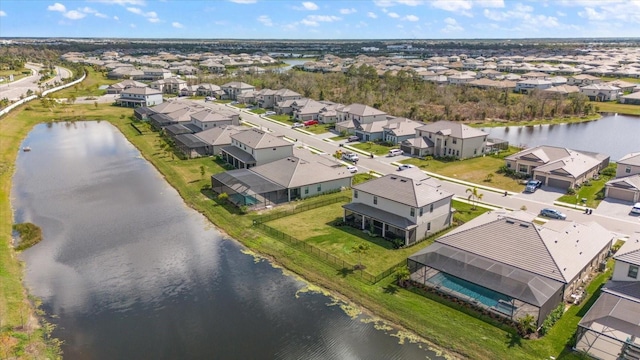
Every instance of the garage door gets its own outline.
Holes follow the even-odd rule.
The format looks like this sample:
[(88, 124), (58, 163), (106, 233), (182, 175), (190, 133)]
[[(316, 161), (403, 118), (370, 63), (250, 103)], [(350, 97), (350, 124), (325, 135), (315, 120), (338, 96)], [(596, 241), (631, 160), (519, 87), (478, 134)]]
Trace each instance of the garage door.
[(610, 187), (608, 191), (608, 197), (621, 200), (632, 202), (634, 201), (634, 192), (632, 191), (617, 188), (611, 187)]
[(535, 178), (536, 180), (540, 180), (544, 185), (546, 181), (546, 176), (538, 175), (536, 175)]
[(571, 185), (571, 182), (569, 181), (558, 179), (553, 178), (549, 178), (548, 181), (548, 186), (558, 188), (564, 189), (568, 189)]

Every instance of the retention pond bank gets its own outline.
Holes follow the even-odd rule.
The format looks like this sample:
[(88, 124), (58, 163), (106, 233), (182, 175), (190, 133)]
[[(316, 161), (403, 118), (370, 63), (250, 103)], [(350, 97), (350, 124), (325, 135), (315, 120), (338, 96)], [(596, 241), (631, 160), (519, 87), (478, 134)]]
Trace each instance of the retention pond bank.
[(229, 358), (310, 359), (421, 359), (438, 357), (418, 344), (399, 344), (396, 330), (361, 314), (352, 316), (343, 309), (349, 305), (321, 293), (309, 291), (307, 284), (264, 261), (249, 254), (236, 241), (226, 238), (203, 216), (186, 206), (178, 194), (126, 139), (117, 129), (107, 122), (38, 124), (24, 141), (33, 151), (18, 154), (12, 192), (15, 222), (33, 222), (42, 228), (43, 242), (21, 253), (26, 265), (26, 283), (31, 293), (42, 299), (43, 308), (57, 328), (52, 335), (63, 340), (64, 359), (166, 358), (177, 359)]

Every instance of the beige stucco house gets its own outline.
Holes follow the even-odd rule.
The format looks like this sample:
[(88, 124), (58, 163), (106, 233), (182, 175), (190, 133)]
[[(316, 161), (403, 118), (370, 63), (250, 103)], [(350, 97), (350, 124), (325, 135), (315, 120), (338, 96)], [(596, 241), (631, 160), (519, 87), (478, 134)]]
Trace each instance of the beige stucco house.
[(488, 134), (481, 130), (469, 127), (469, 126), (455, 122), (447, 121), (439, 121), (415, 128), (415, 137), (412, 139), (404, 140), (401, 144), (401, 149), (407, 154), (420, 157), (429, 155), (437, 157), (445, 157), (447, 156), (459, 159), (470, 158), (484, 154)]
[(636, 153), (631, 153), (624, 156), (617, 162), (616, 178), (607, 182), (605, 186), (605, 197), (626, 201), (634, 203), (640, 202), (640, 152)]
[(270, 162), (288, 157), (293, 155), (293, 143), (285, 140), (281, 137), (277, 137), (259, 129), (252, 129), (231, 135), (231, 145), (221, 148), (221, 155), (224, 160), (236, 168), (250, 168), (254, 166), (262, 165)]

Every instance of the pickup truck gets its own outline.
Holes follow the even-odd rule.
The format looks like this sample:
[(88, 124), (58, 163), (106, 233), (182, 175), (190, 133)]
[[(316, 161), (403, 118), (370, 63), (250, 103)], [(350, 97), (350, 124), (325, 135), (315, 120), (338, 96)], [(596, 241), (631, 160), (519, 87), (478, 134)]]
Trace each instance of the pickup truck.
[(342, 154), (342, 158), (343, 160), (347, 160), (353, 162), (357, 162), (359, 159), (357, 154), (352, 152), (346, 152)]

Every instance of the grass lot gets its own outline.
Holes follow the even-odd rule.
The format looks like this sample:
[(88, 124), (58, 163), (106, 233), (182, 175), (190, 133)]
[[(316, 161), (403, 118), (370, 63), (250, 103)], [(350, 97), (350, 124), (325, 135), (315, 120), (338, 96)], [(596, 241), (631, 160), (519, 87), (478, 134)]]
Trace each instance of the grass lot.
[(382, 156), (387, 155), (390, 149), (399, 147), (395, 146), (387, 146), (372, 142), (366, 142), (362, 143), (352, 143), (348, 145), (367, 152), (372, 152), (378, 156)]
[(333, 128), (333, 124), (315, 124), (317, 125), (305, 126), (303, 129), (307, 131), (316, 134), (322, 134), (330, 131), (331, 128)]
[(593, 105), (598, 107), (600, 112), (609, 113), (616, 113), (630, 115), (640, 115), (640, 105), (625, 104), (621, 104), (614, 102), (594, 102)]
[(116, 79), (108, 79), (102, 75), (102, 73), (97, 72), (91, 67), (85, 67), (87, 72), (87, 76), (85, 80), (79, 84), (70, 87), (54, 93), (56, 98), (68, 98), (73, 95), (77, 98), (89, 96), (100, 96), (106, 94), (106, 90), (100, 90), (99, 87), (103, 85), (109, 85), (123, 81)]
[[(5, 84), (9, 83), (9, 75), (13, 75), (14, 77), (14, 82), (31, 74), (31, 70), (26, 68), (22, 68), (24, 69), (14, 70), (0, 70), (0, 77), (4, 77), (6, 81), (0, 82), (0, 84)], [(30, 72), (28, 74), (24, 74), (21, 72), (26, 71)]]
[(640, 79), (636, 78), (626, 77), (601, 77), (601, 79), (603, 82), (607, 82), (611, 81), (620, 80), (631, 83), (640, 83)]
[[(491, 155), (463, 160), (445, 161), (434, 159), (427, 160), (416, 158), (410, 158), (401, 162), (414, 165), (425, 171), (433, 172), (440, 175), (470, 182), (515, 192), (521, 192), (525, 187), (517, 182), (519, 181), (495, 172), (506, 163), (503, 158), (518, 151), (513, 147), (506, 151), (502, 152), (498, 155)], [(489, 182), (488, 180), (488, 174), (493, 174)]]
[(294, 122), (291, 117), (290, 115), (281, 114), (277, 114), (275, 115), (271, 115), (268, 117), (274, 120), (286, 123), (290, 123), (293, 124)]
[[(598, 180), (589, 180), (589, 186), (585, 185), (581, 186), (574, 195), (564, 195), (556, 200), (570, 204), (574, 204), (583, 198), (587, 198), (586, 205), (587, 206), (595, 209), (604, 197), (604, 190), (606, 182), (612, 178), (605, 176), (600, 176)], [(608, 167), (615, 171), (616, 167), (616, 163), (610, 163)], [(578, 205), (585, 205), (581, 201)]]
[[(473, 122), (466, 124), (472, 127), (493, 127), (516, 126), (531, 126), (547, 124), (555, 124), (574, 123), (590, 121), (599, 119), (602, 115), (596, 114), (592, 115), (576, 117), (567, 116), (558, 118), (527, 121), (518, 121), (514, 120), (506, 121), (497, 121), (477, 122)], [(598, 105), (603, 103), (597, 102), (599, 103), (593, 103), (594, 105)]]
[[(260, 114), (264, 114), (267, 110), (266, 110), (262, 108), (258, 108), (256, 109), (250, 110), (251, 113), (252, 111), (252, 113), (260, 115)], [(234, 106), (238, 107), (238, 105), (241, 105), (239, 104)]]
[[(32, 328), (19, 330), (22, 315), (30, 308), (22, 287), (22, 270), (10, 245), (12, 218), (9, 195), (15, 158), (21, 141), (35, 124), (53, 119), (102, 119), (112, 123), (140, 150), (144, 157), (160, 171), (168, 182), (181, 194), (187, 204), (206, 216), (231, 237), (237, 239), (250, 249), (268, 256), (288, 269), (314, 283), (336, 292), (366, 308), (376, 315), (407, 328), (427, 339), (439, 347), (467, 358), (480, 359), (548, 359), (550, 355), (560, 359), (578, 359), (577, 355), (570, 354), (566, 348), (586, 305), (571, 308), (556, 325), (549, 335), (539, 340), (520, 339), (513, 330), (498, 326), (462, 308), (427, 294), (423, 295), (396, 287), (391, 276), (374, 285), (367, 285), (351, 276), (344, 276), (332, 267), (319, 261), (313, 256), (290, 247), (261, 233), (251, 226), (255, 214), (241, 216), (235, 208), (220, 202), (209, 188), (208, 174), (223, 170), (220, 166), (209, 158), (190, 160), (179, 160), (160, 150), (161, 141), (158, 135), (142, 126), (143, 134), (139, 135), (130, 124), (131, 109), (101, 104), (96, 108), (92, 105), (60, 106), (50, 111), (35, 102), (28, 106), (33, 110), (13, 112), (0, 120), (0, 243), (0, 319), (2, 323), (1, 338), (19, 342), (24, 349), (29, 341), (35, 344), (31, 349), (44, 348), (43, 334)], [(57, 358), (43, 350), (36, 355), (24, 358)], [(324, 245), (331, 245), (331, 240), (323, 240), (321, 235), (314, 235), (312, 240)], [(424, 165), (427, 170), (437, 166), (433, 160)], [(327, 231), (320, 226), (315, 230), (309, 226), (306, 231)], [(203, 177), (200, 173), (200, 165), (209, 173)], [(588, 289), (592, 294), (599, 284), (593, 284)], [(458, 176), (467, 172), (460, 166)], [(472, 168), (479, 166), (460, 162)], [(596, 279), (601, 282), (605, 280), (604, 275)], [(322, 225), (324, 220), (319, 219), (317, 224)]]

